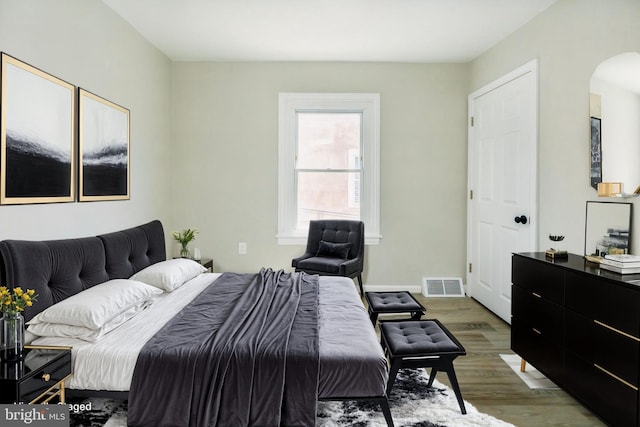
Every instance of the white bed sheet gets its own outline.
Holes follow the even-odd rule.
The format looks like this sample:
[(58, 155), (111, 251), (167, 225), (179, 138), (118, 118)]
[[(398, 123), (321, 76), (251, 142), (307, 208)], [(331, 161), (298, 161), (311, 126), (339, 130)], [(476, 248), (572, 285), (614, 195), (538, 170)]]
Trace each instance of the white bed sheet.
[(72, 376), (66, 386), (73, 389), (122, 391), (129, 390), (138, 354), (146, 342), (176, 314), (199, 294), (221, 274), (219, 273), (203, 273), (170, 293), (164, 293), (155, 298), (151, 306), (116, 329), (110, 332), (94, 343), (72, 338), (40, 337), (30, 343), (34, 345), (72, 346)]

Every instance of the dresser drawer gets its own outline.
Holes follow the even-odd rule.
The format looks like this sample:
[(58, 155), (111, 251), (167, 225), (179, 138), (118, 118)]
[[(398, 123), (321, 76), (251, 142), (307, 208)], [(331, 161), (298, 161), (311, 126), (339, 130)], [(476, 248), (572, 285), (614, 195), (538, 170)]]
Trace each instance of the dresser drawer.
[(639, 374), (638, 360), (640, 360), (640, 344), (637, 340), (613, 330), (605, 325), (594, 321), (570, 310), (566, 310), (566, 350), (580, 356), (586, 363), (598, 365), (625, 381), (637, 387), (639, 383), (638, 373)]
[(567, 351), (566, 360), (566, 369), (565, 386), (570, 392), (588, 407), (606, 421), (609, 426), (638, 426), (638, 390), (625, 384), (592, 364), (588, 363)]
[(19, 402), (28, 403), (58, 382), (63, 379), (71, 373), (71, 352), (65, 352), (64, 354), (44, 366), (32, 371), (17, 384), (18, 390)]
[(521, 324), (520, 319), (515, 317), (512, 319), (511, 332), (511, 349), (532, 365), (546, 376), (555, 382), (560, 384), (564, 375), (564, 351), (563, 347), (548, 340), (534, 331), (527, 325)]
[(517, 317), (519, 325), (538, 335), (543, 339), (550, 341), (560, 346), (563, 344), (564, 318), (564, 312), (563, 307), (547, 300), (529, 291), (518, 286), (512, 286), (512, 321)]
[(567, 272), (566, 277), (566, 287), (565, 304), (567, 308), (608, 325), (640, 339), (640, 292), (607, 282), (596, 276)]
[(518, 256), (512, 256), (512, 283), (540, 296), (546, 299), (557, 303), (562, 304), (564, 300), (564, 275), (563, 271), (552, 264), (548, 264)]

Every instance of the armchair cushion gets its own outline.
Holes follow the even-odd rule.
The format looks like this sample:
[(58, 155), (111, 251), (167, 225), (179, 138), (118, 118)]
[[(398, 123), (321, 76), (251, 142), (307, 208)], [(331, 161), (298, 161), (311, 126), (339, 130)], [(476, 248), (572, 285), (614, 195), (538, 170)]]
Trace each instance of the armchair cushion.
[(318, 245), (318, 250), (316, 256), (334, 257), (342, 259), (347, 259), (352, 245), (353, 244), (349, 242), (345, 243), (335, 243), (321, 240)]
[(320, 272), (324, 272), (324, 274), (335, 275), (339, 275), (341, 266), (345, 260), (334, 257), (328, 257), (319, 256), (307, 258), (298, 262), (297, 268), (311, 273)]

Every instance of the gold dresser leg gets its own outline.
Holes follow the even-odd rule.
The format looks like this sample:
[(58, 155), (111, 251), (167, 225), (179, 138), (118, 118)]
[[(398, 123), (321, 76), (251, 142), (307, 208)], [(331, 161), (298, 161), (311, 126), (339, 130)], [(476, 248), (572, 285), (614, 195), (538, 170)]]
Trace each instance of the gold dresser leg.
[(521, 372), (525, 372), (526, 366), (526, 360), (522, 358), (521, 359), (520, 370)]

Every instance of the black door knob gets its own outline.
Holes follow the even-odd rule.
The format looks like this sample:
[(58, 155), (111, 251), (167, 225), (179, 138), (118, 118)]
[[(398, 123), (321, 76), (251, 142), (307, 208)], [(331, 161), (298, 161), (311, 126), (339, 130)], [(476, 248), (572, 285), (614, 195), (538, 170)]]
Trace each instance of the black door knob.
[(513, 218), (516, 223), (519, 223), (526, 224), (527, 222), (528, 221), (526, 216), (524, 215), (522, 215), (518, 217)]

